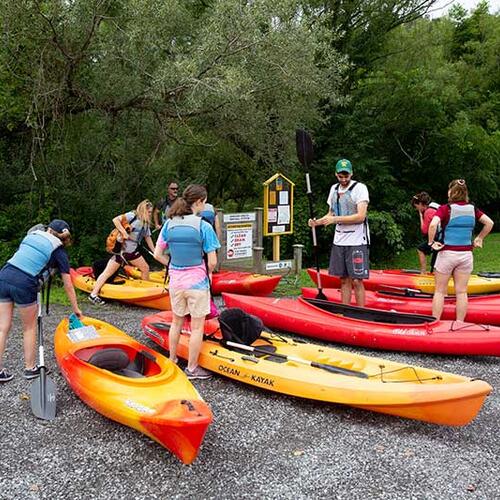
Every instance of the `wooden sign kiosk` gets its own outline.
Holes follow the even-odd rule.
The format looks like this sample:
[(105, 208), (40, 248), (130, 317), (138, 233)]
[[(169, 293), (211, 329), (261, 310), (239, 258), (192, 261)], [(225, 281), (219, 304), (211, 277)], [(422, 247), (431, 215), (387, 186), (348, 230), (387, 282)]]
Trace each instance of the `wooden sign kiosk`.
[(279, 172), (263, 183), (264, 187), (264, 209), (263, 236), (273, 236), (273, 262), (280, 262), (280, 235), (293, 234), (293, 197), (294, 183)]

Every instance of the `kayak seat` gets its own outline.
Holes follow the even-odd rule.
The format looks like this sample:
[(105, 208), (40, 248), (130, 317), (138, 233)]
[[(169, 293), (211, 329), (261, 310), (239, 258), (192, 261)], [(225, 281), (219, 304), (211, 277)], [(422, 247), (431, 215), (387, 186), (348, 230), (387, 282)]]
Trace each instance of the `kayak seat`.
[(145, 376), (143, 373), (144, 369), (144, 357), (142, 353), (138, 353), (135, 359), (131, 362), (127, 353), (124, 349), (118, 348), (104, 348), (96, 352), (88, 359), (88, 363), (116, 374), (131, 378), (141, 378)]
[(324, 311), (334, 314), (341, 315), (348, 318), (380, 323), (397, 324), (409, 325), (429, 323), (435, 321), (435, 317), (431, 316), (413, 314), (399, 313), (393, 312), (335, 303), (326, 300), (307, 298), (303, 298), (304, 301)]

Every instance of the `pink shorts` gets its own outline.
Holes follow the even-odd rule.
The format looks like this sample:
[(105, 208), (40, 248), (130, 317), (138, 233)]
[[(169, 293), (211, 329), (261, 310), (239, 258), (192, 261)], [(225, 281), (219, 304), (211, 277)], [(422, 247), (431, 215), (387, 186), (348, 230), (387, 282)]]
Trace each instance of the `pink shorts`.
[(472, 251), (459, 251), (443, 250), (438, 253), (435, 265), (435, 270), (442, 274), (451, 275), (455, 271), (463, 273), (471, 273), (473, 269), (473, 256)]
[(185, 316), (190, 314), (192, 318), (202, 318), (209, 314), (210, 310), (210, 291), (207, 289), (201, 289), (173, 290), (169, 287), (172, 311), (178, 316)]

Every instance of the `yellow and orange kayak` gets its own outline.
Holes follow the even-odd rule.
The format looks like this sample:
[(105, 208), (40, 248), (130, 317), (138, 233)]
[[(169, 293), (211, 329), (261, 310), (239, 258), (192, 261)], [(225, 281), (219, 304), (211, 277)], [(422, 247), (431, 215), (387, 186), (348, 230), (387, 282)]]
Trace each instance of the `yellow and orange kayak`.
[(182, 462), (189, 464), (195, 459), (208, 427), (213, 418), (211, 411), (179, 367), (163, 356), (136, 341), (114, 326), (92, 318), (84, 318), (82, 327), (70, 329), (68, 319), (62, 320), (55, 332), (55, 354), (62, 373), (73, 390), (84, 402), (103, 415), (115, 421), (135, 429), (153, 439), (174, 453)]
[[(105, 299), (117, 300), (126, 303), (149, 308), (164, 310), (170, 310), (171, 307), (169, 293), (161, 284), (143, 280), (124, 277), (120, 277), (112, 283), (106, 283), (101, 289), (99, 296)], [(75, 287), (85, 292), (90, 293), (95, 285), (95, 281), (91, 267), (78, 267), (80, 268), (70, 270), (71, 279)]]
[[(363, 356), (264, 332), (252, 346), (267, 352), (267, 354), (250, 355), (246, 351), (227, 347), (218, 342), (219, 332), (218, 320), (212, 319), (205, 322), (205, 334), (214, 336), (213, 340), (204, 340), (199, 360), (200, 365), (219, 374), (245, 383), (276, 392), (326, 402), (339, 403), (374, 411), (443, 425), (460, 426), (470, 423), (480, 410), (485, 399), (492, 389), (485, 381), (372, 357)], [(169, 345), (168, 332), (172, 319), (172, 312), (164, 311), (144, 318), (142, 324), (145, 334), (167, 350)], [(190, 323), (185, 321), (177, 353), (187, 359), (190, 328)], [(333, 373), (327, 367), (355, 372), (355, 376)], [(304, 361), (324, 366), (305, 366)], [(292, 358), (300, 358), (301, 364)], [(358, 378), (361, 373), (366, 378)]]
[[(411, 271), (403, 270), (370, 270), (369, 278), (362, 281), (366, 290), (376, 290), (404, 289), (408, 288), (417, 290), (428, 293), (433, 293), (435, 288), (435, 279), (433, 274), (417, 274)], [(472, 294), (500, 292), (500, 278), (490, 277), (475, 275), (471, 275), (468, 284), (467, 292)], [(322, 288), (340, 288), (340, 278), (335, 276), (329, 275), (327, 270), (320, 270), (321, 282)], [(311, 268), (307, 270), (312, 280), (317, 284), (317, 271)], [(450, 280), (448, 286), (448, 294), (453, 294), (455, 293), (453, 280)]]
[[(221, 270), (212, 274), (212, 294), (217, 295), (223, 293), (233, 293), (245, 295), (260, 296), (266, 296), (272, 293), (280, 282), (281, 276), (275, 275), (254, 274), (249, 272), (225, 270)], [(149, 278), (153, 282), (164, 284), (165, 280), (165, 271), (152, 271)], [(125, 266), (124, 268), (127, 275), (136, 278), (141, 278), (140, 270), (132, 266)]]

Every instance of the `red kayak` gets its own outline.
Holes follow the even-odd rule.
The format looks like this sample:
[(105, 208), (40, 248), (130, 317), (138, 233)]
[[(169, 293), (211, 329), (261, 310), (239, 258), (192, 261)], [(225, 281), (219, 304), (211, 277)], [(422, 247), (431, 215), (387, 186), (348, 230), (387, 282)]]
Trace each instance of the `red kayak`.
[[(246, 295), (260, 295), (264, 296), (272, 293), (281, 279), (281, 275), (271, 275), (253, 274), (249, 272), (225, 270), (221, 270), (212, 274), (212, 292), (215, 296), (224, 292), (231, 293), (236, 293)], [(149, 280), (158, 283), (165, 284), (165, 271), (153, 271), (149, 273)], [(140, 271), (132, 266), (125, 266), (124, 270), (128, 276), (139, 279), (141, 275)]]
[(227, 307), (238, 307), (249, 313), (261, 318), (267, 327), (329, 341), (380, 349), (461, 355), (485, 355), (500, 356), (500, 327), (448, 321), (437, 321), (432, 316), (412, 315), (346, 305), (315, 299), (306, 299), (251, 297), (229, 294), (222, 294)]
[[(413, 270), (370, 270), (369, 278), (363, 280), (364, 286), (366, 290), (396, 289), (403, 289), (407, 288), (419, 290), (428, 293), (433, 293), (435, 286), (435, 279), (433, 274), (418, 274)], [(468, 282), (467, 289), (468, 293), (500, 293), (500, 278), (477, 275), (471, 275)], [(327, 270), (320, 270), (322, 288), (340, 288), (340, 277), (329, 275)], [(314, 269), (308, 269), (309, 276), (317, 285), (317, 271)], [(451, 278), (448, 285), (448, 294), (454, 294), (454, 284)]]
[[(386, 291), (365, 291), (366, 307), (374, 309), (393, 311), (411, 314), (432, 315), (432, 295), (420, 292)], [(500, 325), (500, 294), (493, 294), (489, 295), (469, 295), (466, 321), (472, 323), (483, 323), (493, 325)], [(456, 316), (454, 297), (446, 297), (443, 312), (441, 319), (446, 320), (454, 320)], [(323, 289), (323, 292), (329, 301), (341, 303), (341, 292), (337, 289)], [(302, 288), (302, 295), (306, 298), (316, 298), (318, 293), (317, 288)]]

